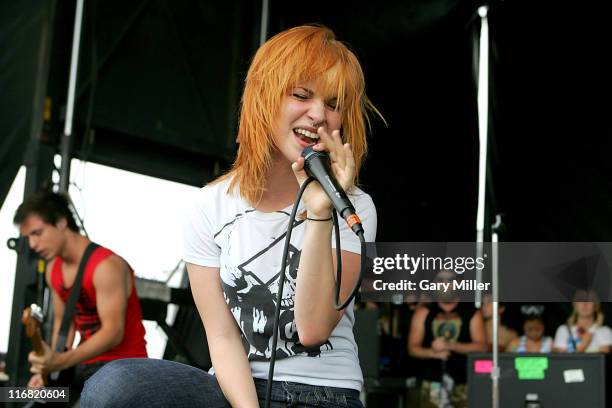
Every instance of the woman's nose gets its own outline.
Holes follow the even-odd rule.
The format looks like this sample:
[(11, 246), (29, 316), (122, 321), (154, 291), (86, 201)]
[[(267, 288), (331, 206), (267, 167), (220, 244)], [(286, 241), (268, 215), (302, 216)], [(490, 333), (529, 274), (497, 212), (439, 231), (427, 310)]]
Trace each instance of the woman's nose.
[(317, 127), (323, 125), (325, 121), (325, 107), (323, 101), (319, 101), (315, 99), (313, 99), (308, 111), (308, 118), (312, 121), (313, 127)]

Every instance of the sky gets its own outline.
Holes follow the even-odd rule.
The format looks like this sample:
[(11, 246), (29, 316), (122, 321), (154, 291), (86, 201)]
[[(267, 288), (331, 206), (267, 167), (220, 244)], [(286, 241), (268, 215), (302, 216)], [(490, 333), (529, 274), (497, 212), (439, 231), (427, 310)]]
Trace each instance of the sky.
[[(90, 163), (73, 160), (72, 165), (70, 194), (77, 210), (82, 218), (89, 237), (96, 242), (109, 248), (122, 257), (131, 265), (138, 277), (165, 281), (181, 260), (182, 244), (183, 208), (197, 188)], [(18, 236), (18, 229), (11, 224), (14, 212), (23, 199), (23, 188), (26, 171), (22, 168), (15, 180), (7, 198), (0, 209), (0, 271), (2, 284), (0, 288), (0, 352), (6, 353), (8, 346), (16, 257), (15, 252), (8, 249), (5, 243), (8, 238)], [(155, 322), (145, 322), (147, 346), (150, 357), (161, 358), (165, 344), (165, 337)], [(177, 272), (170, 283), (172, 285), (181, 278)]]

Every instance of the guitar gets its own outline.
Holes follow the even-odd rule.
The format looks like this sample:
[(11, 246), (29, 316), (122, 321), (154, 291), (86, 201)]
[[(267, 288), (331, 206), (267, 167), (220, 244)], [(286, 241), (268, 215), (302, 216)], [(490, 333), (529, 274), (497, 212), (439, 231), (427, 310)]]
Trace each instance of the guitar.
[[(23, 312), (21, 321), (25, 328), (25, 334), (31, 341), (33, 349), (35, 354), (40, 356), (44, 355), (44, 351), (40, 327), (43, 321), (43, 316), (41, 308), (37, 304), (32, 304), (31, 306), (26, 308)], [(48, 376), (45, 374), (42, 375), (44, 386), (48, 386)]]
[[(43, 315), (42, 310), (37, 304), (33, 304), (24, 310), (22, 316), (22, 323), (25, 327), (25, 331), (26, 335), (31, 341), (33, 349), (36, 355), (42, 356), (44, 353), (43, 342), (40, 327), (43, 321)], [(51, 379), (47, 373), (43, 374), (42, 375), (44, 386), (61, 387), (67, 387), (72, 383), (75, 373), (74, 366), (56, 373), (51, 373)]]

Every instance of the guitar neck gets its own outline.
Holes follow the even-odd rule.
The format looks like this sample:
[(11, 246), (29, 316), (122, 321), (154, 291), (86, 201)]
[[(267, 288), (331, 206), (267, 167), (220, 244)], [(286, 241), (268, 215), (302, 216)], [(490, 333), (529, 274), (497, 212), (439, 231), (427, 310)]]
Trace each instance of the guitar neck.
[(40, 330), (36, 330), (34, 334), (32, 335), (31, 340), (32, 346), (35, 353), (35, 354), (39, 355), (43, 355), (44, 351), (42, 343), (42, 339), (41, 335)]
[[(30, 338), (33, 350), (36, 355), (44, 355), (45, 350), (44, 350), (40, 327), (42, 320), (42, 315), (39, 308), (35, 305), (33, 305), (24, 309), (21, 320), (24, 326), (26, 336)], [(42, 373), (43, 386), (48, 386), (48, 379), (46, 373)]]

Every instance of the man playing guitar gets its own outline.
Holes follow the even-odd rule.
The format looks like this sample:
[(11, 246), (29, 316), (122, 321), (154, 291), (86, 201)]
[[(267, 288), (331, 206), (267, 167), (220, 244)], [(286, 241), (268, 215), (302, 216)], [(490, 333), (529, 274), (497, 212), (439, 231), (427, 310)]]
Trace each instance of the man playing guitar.
[[(62, 385), (71, 387), (71, 401), (73, 390), (80, 391), (85, 380), (105, 363), (116, 359), (148, 356), (146, 352), (141, 309), (134, 285), (134, 273), (125, 260), (104, 247), (97, 247), (88, 259), (82, 278), (82, 285), (74, 313), (64, 352), (55, 352), (57, 339), (65, 309), (65, 305), (72, 289), (82, 257), (91, 241), (80, 233), (65, 196), (49, 192), (41, 192), (33, 195), (24, 201), (16, 211), (14, 222), (19, 228), (22, 235), (28, 239), (29, 246), (48, 262), (45, 275), (47, 283), (51, 289), (54, 319), (51, 346), (42, 341), (43, 354), (32, 352), (28, 357), (33, 375), (27, 386), (37, 388), (44, 386), (43, 377), (50, 373), (75, 367), (75, 376), (71, 383)], [(76, 348), (72, 347), (75, 330), (80, 334), (80, 342)]]

